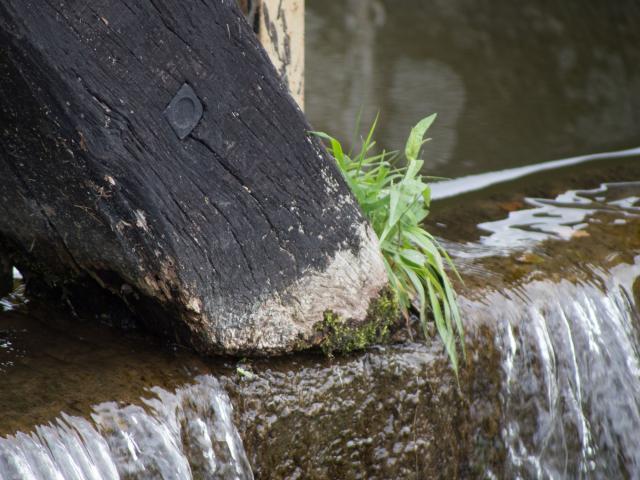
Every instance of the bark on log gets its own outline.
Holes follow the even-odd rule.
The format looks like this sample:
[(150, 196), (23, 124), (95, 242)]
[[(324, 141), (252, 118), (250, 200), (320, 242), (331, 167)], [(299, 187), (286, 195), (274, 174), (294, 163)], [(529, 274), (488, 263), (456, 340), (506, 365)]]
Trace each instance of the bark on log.
[[(0, 251), (8, 252), (23, 273), (36, 275), (49, 286), (74, 287), (96, 283), (121, 298), (151, 329), (180, 338), (204, 353), (275, 353), (289, 351), (311, 340), (326, 310), (362, 323), (372, 302), (387, 283), (376, 241), (332, 161), (308, 133), (308, 125), (233, 0), (180, 1), (176, 0), (40, 0), (1, 0), (0, 5), (0, 199)], [(202, 118), (184, 140), (179, 140), (164, 111), (184, 84), (189, 85), (203, 106)], [(177, 123), (189, 124), (192, 104), (179, 104)]]

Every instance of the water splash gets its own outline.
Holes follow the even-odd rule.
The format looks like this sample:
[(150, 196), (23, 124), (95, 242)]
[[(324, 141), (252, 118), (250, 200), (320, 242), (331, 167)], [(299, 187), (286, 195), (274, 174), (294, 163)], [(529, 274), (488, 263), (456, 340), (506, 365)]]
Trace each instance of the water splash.
[(22, 275), (14, 267), (13, 271), (14, 281), (14, 289), (5, 297), (0, 298), (0, 312), (14, 310), (28, 303), (25, 293), (25, 287)]
[(498, 338), (503, 354), (503, 424), (502, 435), (507, 451), (506, 478), (640, 478), (640, 468), (640, 319), (633, 295), (633, 283), (640, 274), (640, 262), (633, 265), (620, 265), (609, 273), (597, 272), (596, 280), (577, 284), (566, 281), (555, 283), (544, 281), (532, 283), (523, 288), (493, 294), (475, 306), (483, 314), (497, 319)]
[(509, 255), (513, 253), (528, 250), (547, 240), (559, 240), (566, 241), (582, 236), (589, 236), (585, 229), (591, 223), (603, 223), (612, 228), (636, 221), (640, 216), (640, 181), (626, 182), (604, 183), (599, 188), (582, 190), (569, 190), (552, 199), (542, 198), (524, 198), (523, 202), (530, 207), (511, 211), (507, 217), (499, 220), (479, 223), (477, 227), (483, 234), (478, 241), (461, 243), (441, 241), (450, 253), (463, 263), (467, 261), (482, 258)]
[(565, 240), (569, 240), (586, 227), (589, 218), (597, 212), (604, 212), (616, 217), (615, 222), (625, 222), (625, 217), (640, 217), (640, 182), (603, 183), (599, 188), (590, 190), (571, 190), (560, 195), (554, 199), (528, 198), (524, 201), (533, 208), (514, 211), (509, 214), (508, 218), (497, 221), (481, 223), (478, 227), (489, 234), (482, 237), (481, 242), (484, 246), (491, 247), (495, 254), (496, 249), (503, 252), (515, 250), (530, 246), (534, 243), (553, 238)]
[(0, 479), (80, 480), (157, 478), (180, 480), (194, 478), (208, 478), (242, 480), (252, 479), (253, 475), (240, 438), (232, 420), (232, 408), (228, 397), (211, 375), (196, 378), (197, 383), (171, 393), (159, 388), (152, 389), (155, 397), (144, 400), (144, 406), (130, 405), (122, 407), (112, 402), (100, 404), (95, 408), (90, 420), (63, 414), (55, 423), (37, 427), (32, 434), (19, 433), (0, 439)]

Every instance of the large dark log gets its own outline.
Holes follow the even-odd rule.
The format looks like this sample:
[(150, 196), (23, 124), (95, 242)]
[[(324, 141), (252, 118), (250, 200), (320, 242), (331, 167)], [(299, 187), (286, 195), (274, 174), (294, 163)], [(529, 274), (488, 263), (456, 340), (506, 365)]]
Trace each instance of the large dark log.
[[(69, 292), (95, 282), (121, 298), (154, 330), (176, 336), (205, 353), (274, 353), (292, 350), (312, 338), (327, 309), (362, 323), (369, 305), (387, 282), (375, 239), (332, 161), (307, 133), (309, 127), (244, 20), (234, 0), (181, 1), (177, 0), (0, 0), (0, 242), (0, 246), (26, 274)], [(201, 102), (204, 113), (193, 130), (181, 141), (167, 117), (167, 106), (186, 83)], [(192, 107), (186, 100), (177, 109), (180, 137), (187, 131)]]

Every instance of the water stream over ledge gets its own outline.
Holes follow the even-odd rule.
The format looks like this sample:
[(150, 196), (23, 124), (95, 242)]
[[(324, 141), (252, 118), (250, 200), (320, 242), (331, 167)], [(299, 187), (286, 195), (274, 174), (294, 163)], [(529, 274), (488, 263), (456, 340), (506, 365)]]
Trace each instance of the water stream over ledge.
[(619, 265), (610, 272), (595, 271), (593, 280), (578, 283), (562, 280), (558, 282), (534, 281), (523, 288), (491, 293), (480, 302), (470, 304), (475, 316), (490, 318), (496, 328), (498, 347), (501, 352), (503, 411), (501, 435), (506, 447), (507, 457), (502, 474), (505, 478), (638, 478), (640, 472), (640, 319), (633, 291), (640, 273), (640, 260), (632, 265)]
[[(5, 387), (0, 392), (1, 419), (0, 478), (253, 478), (501, 478), (634, 478), (640, 475), (640, 319), (637, 301), (640, 288), (640, 221), (626, 209), (592, 210), (580, 228), (584, 233), (566, 240), (552, 238), (530, 245), (531, 251), (467, 258), (462, 266), (466, 280), (461, 307), (469, 333), (469, 355), (458, 387), (439, 342), (414, 342), (370, 348), (366, 353), (331, 359), (311, 354), (241, 363), (246, 375), (236, 371), (237, 359), (203, 360), (181, 351), (170, 351), (97, 325), (66, 323), (49, 310), (42, 311), (32, 302), (0, 315), (0, 363)], [(629, 200), (627, 207), (634, 208), (634, 189), (618, 196)]]
[(57, 479), (64, 480), (138, 478), (186, 479), (190, 478), (253, 479), (252, 472), (237, 431), (232, 422), (230, 400), (212, 376), (205, 376), (196, 378), (196, 384), (180, 388), (173, 394), (159, 388), (152, 389), (154, 397), (143, 400), (145, 406), (131, 405), (120, 407), (113, 401), (95, 406), (89, 420), (64, 414), (54, 422), (36, 428), (31, 434), (18, 433), (0, 440), (0, 479)]

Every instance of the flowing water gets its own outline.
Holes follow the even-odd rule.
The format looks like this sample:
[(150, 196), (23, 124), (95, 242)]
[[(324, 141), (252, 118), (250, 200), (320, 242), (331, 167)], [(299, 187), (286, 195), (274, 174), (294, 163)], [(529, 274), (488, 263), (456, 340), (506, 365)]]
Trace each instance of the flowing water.
[(505, 398), (503, 432), (508, 458), (505, 468), (505, 477), (513, 478), (640, 478), (640, 318), (632, 292), (633, 284), (640, 274), (639, 265), (623, 265), (603, 275), (603, 286), (587, 283), (579, 284), (563, 281), (556, 284), (536, 281), (527, 287), (525, 301), (516, 291), (490, 299), (492, 313), (501, 327), (500, 334), (505, 376), (503, 389)]
[(640, 316), (637, 305), (638, 279), (640, 275), (640, 257), (632, 264), (620, 264), (608, 271), (591, 267), (583, 272), (584, 281), (531, 281), (525, 286), (487, 293), (483, 300), (466, 304), (466, 310), (472, 310), (475, 318), (491, 322), (496, 333), (497, 347), (502, 355), (502, 402), (501, 435), (507, 455), (498, 476), (502, 478), (638, 478), (640, 473)]
[(353, 0), (337, 3), (308, 0), (308, 113), (316, 128), (334, 132), (349, 131), (362, 104), (382, 108), (382, 143), (398, 147), (414, 120), (434, 110), (441, 114), (428, 150), (430, 173), (463, 177), (434, 187), (435, 211), (428, 225), (449, 247), (466, 281), (459, 289), (469, 352), (458, 383), (440, 344), (401, 331), (395, 344), (373, 347), (361, 354), (331, 358), (311, 353), (275, 359), (201, 358), (135, 330), (128, 332), (71, 317), (67, 311), (25, 296), (21, 282), (8, 298), (0, 300), (0, 479), (193, 479), (586, 478), (640, 478), (640, 202), (639, 107), (640, 67), (633, 17), (637, 3), (530, 2), (527, 6), (482, 4), (463, 0), (395, 3), (388, 0)]
[(253, 479), (252, 472), (237, 431), (232, 422), (229, 399), (213, 377), (196, 377), (197, 384), (181, 388), (172, 393), (159, 388), (153, 388), (154, 397), (143, 400), (144, 405), (129, 405), (121, 407), (114, 402), (103, 403), (94, 407), (89, 419), (62, 414), (55, 422), (39, 426), (30, 434), (19, 433), (0, 440), (0, 479), (78, 479), (158, 478), (179, 480), (188, 478)]

